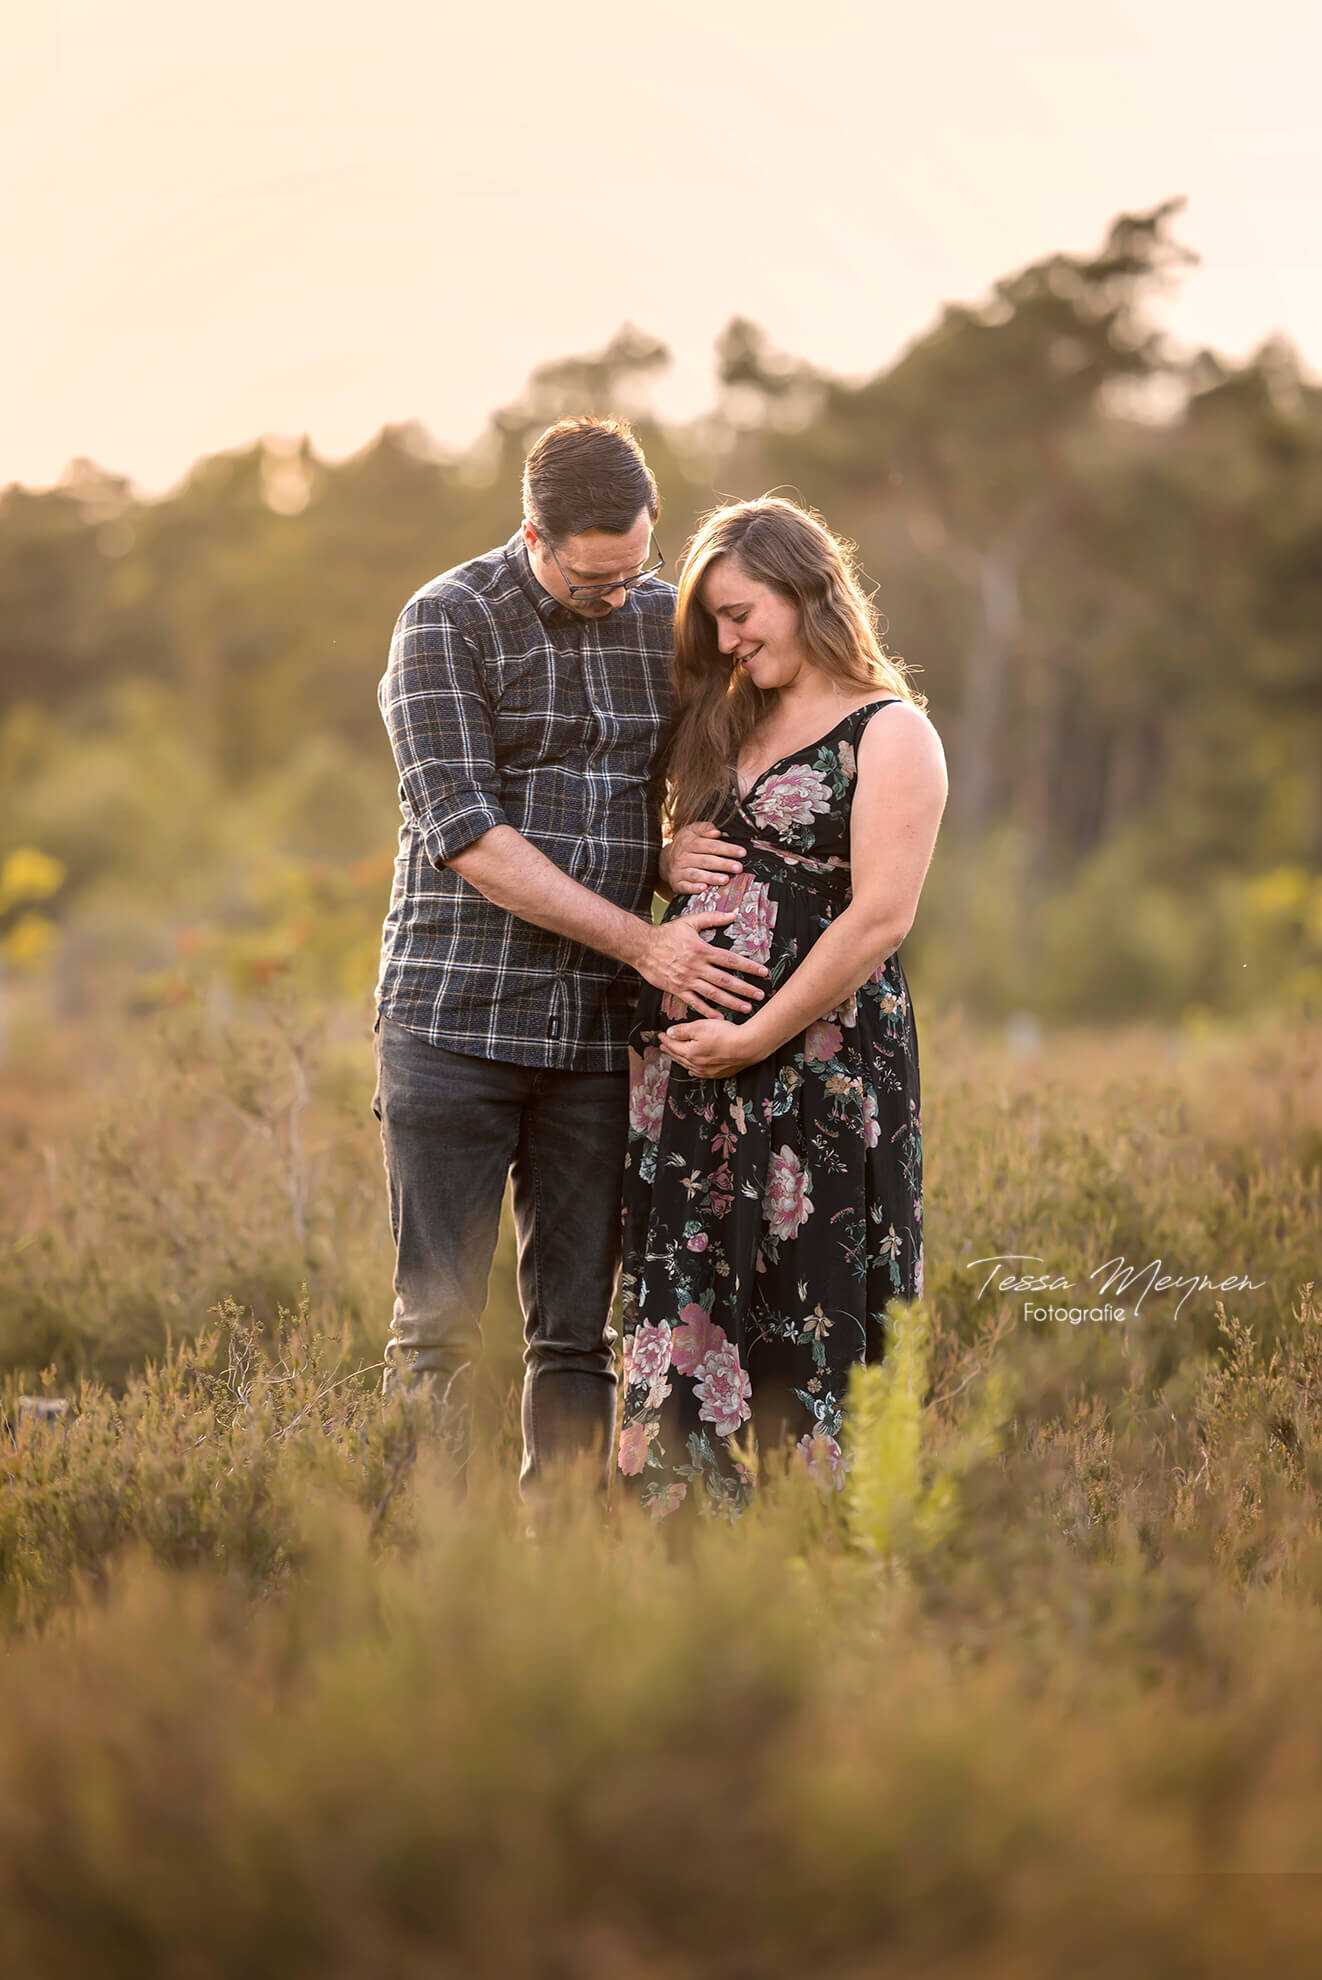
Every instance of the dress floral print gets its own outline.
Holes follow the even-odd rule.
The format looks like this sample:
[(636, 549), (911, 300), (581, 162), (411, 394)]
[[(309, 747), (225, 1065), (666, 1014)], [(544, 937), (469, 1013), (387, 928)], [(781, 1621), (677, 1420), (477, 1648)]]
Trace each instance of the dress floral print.
[[(656, 1515), (669, 1513), (689, 1499), (731, 1515), (743, 1509), (751, 1491), (745, 1440), (796, 1442), (812, 1469), (839, 1486), (843, 1401), (852, 1364), (881, 1355), (887, 1301), (918, 1295), (922, 1286), (922, 1158), (918, 1053), (907, 983), (894, 956), (860, 990), (766, 1059), (723, 1081), (695, 1077), (660, 1052), (657, 1032), (686, 1013), (680, 1000), (644, 986), (630, 1040), (630, 1131), (624, 1190), (624, 1400), (618, 1469)], [(742, 873), (700, 895), (677, 898), (666, 917), (709, 909), (733, 911), (735, 920), (708, 935), (717, 945), (768, 964), (767, 995), (782, 984), (849, 899), (849, 830), (858, 738), (882, 700), (854, 711), (815, 744), (769, 767), (720, 823), (747, 850)]]

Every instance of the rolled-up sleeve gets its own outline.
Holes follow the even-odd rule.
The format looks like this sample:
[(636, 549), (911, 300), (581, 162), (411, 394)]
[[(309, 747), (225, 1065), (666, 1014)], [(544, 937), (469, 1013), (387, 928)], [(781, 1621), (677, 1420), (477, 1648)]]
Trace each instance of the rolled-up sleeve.
[(497, 795), (492, 713), (480, 661), (441, 599), (424, 595), (410, 601), (397, 622), (378, 697), (398, 771), (401, 800), (415, 816), (430, 862), (439, 868), (491, 828), (507, 822)]

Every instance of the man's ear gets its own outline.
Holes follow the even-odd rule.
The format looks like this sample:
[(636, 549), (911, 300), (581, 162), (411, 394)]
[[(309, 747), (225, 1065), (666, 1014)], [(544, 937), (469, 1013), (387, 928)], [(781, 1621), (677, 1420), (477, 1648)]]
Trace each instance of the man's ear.
[(531, 553), (538, 548), (541, 540), (533, 524), (526, 517), (522, 524), (522, 532), (526, 548)]

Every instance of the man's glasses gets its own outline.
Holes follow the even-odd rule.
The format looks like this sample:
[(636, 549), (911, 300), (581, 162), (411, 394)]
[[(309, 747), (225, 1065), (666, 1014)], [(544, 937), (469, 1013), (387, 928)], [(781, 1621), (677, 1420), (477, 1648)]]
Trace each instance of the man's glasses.
[(664, 566), (665, 560), (652, 534), (649, 538), (649, 558), (642, 568), (631, 576), (611, 581), (582, 584), (575, 584), (570, 581), (551, 544), (547, 542), (546, 546), (565, 585), (569, 597), (595, 599), (619, 590), (628, 591), (645, 578), (653, 575)]

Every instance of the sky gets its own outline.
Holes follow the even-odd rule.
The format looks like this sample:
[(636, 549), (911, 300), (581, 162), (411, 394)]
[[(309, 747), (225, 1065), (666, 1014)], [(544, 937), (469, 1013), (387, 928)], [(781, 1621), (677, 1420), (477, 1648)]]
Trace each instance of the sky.
[(1216, 7), (1203, 0), (1111, 0), (1092, 10), (1048, 0), (816, 0), (812, 7), (773, 0), (537, 0), (479, 10), (476, 0), (382, 0), (348, 11), (300, 0), (229, 0), (222, 10), (158, 0), (47, 0), (9, 21), (0, 73), (0, 481), (49, 486), (80, 456), (162, 493), (200, 456), (270, 435), (307, 435), (330, 458), (355, 452), (387, 422), (419, 420), (444, 447), (466, 447), (541, 361), (600, 348), (626, 320), (665, 340), (676, 359), (655, 400), (669, 417), (693, 417), (712, 401), (712, 341), (734, 313), (756, 319), (780, 348), (850, 376), (875, 372), (934, 320), (945, 300), (976, 300), (997, 277), (1050, 252), (1094, 250), (1114, 214), (1186, 196), (1179, 235), (1202, 259), (1163, 304), (1162, 319), (1179, 342), (1241, 357), (1279, 330), (1322, 372), (1322, 119), (1316, 115), (1322, 12), (1298, 0)]

